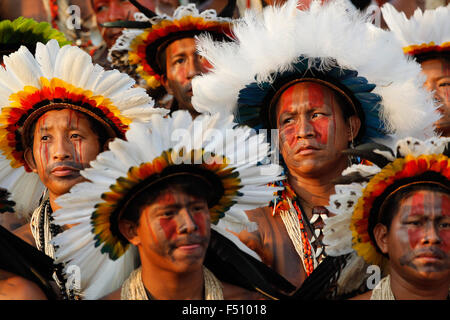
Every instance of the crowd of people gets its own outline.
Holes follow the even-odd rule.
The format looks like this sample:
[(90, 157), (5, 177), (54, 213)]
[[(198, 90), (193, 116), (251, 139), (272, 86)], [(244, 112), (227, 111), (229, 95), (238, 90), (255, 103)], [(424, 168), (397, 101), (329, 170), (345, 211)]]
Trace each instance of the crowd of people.
[[(72, 1), (43, 1), (48, 22), (22, 16), (0, 20), (0, 299), (5, 300), (348, 300), (449, 300), (450, 281), (450, 5), (448, 1), (322, 0), (213, 0), (190, 2), (167, 0), (108, 0)], [(76, 4), (82, 11), (81, 27), (74, 31), (64, 27), (68, 5)]]

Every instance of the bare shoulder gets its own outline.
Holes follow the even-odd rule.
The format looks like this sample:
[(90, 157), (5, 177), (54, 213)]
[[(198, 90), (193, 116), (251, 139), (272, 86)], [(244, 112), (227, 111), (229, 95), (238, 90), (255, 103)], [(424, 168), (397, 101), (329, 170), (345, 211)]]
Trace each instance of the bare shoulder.
[(370, 299), (372, 295), (372, 289), (371, 291), (365, 292), (365, 293), (354, 297), (349, 299), (350, 300), (370, 300)]
[(12, 233), (21, 239), (34, 247), (36, 247), (35, 241), (32, 234), (31, 229), (31, 227), (29, 223), (26, 223), (26, 224), (14, 230)]
[(260, 223), (265, 222), (269, 219), (271, 215), (271, 211), (272, 211), (270, 207), (262, 207), (251, 210), (245, 211), (249, 219), (250, 220), (254, 222)]
[(121, 288), (118, 289), (100, 299), (101, 300), (121, 300)]
[(47, 298), (40, 288), (33, 282), (28, 280), (24, 278), (8, 272), (0, 270), (0, 300), (46, 300)]
[(241, 287), (236, 286), (229, 283), (223, 282), (222, 281), (224, 299), (227, 300), (266, 300), (267, 298), (261, 294), (257, 292), (250, 291)]

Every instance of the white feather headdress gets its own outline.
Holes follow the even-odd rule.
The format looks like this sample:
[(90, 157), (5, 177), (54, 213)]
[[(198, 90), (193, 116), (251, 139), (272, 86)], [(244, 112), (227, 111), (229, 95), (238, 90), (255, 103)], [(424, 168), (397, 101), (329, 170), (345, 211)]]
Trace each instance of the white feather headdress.
[(395, 35), (401, 44), (405, 54), (415, 55), (432, 52), (450, 51), (450, 4), (445, 7), (442, 6), (432, 10), (425, 10), (423, 13), (420, 8), (416, 9), (413, 15), (408, 19), (403, 12), (398, 12), (392, 4), (386, 3), (381, 9), (383, 17), (388, 27)]
[(299, 79), (309, 71), (314, 75), (320, 73), (331, 74), (357, 98), (363, 107), (366, 118), (366, 127), (373, 131), (366, 134), (366, 140), (376, 137), (374, 133), (382, 125), (387, 133), (395, 132), (398, 137), (415, 136), (419, 138), (433, 137), (434, 133), (433, 123), (440, 118), (431, 94), (422, 87), (425, 79), (418, 64), (405, 58), (393, 35), (365, 22), (364, 17), (347, 1), (339, 0), (327, 2), (323, 5), (318, 1), (313, 1), (309, 9), (304, 11), (296, 9), (296, 0), (291, 0), (280, 7), (267, 6), (261, 14), (248, 10), (244, 17), (233, 24), (235, 41), (228, 43), (215, 42), (205, 36), (201, 36), (198, 46), (199, 51), (214, 67), (209, 73), (193, 79), (193, 106), (200, 112), (210, 112), (235, 113), (239, 123), (257, 123), (261, 107), (265, 105), (263, 91), (271, 89), (278, 80), (286, 75), (296, 74)]
[(216, 116), (200, 116), (193, 120), (187, 111), (176, 111), (170, 119), (154, 114), (149, 124), (133, 123), (126, 135), (127, 141), (116, 139), (110, 143), (110, 151), (103, 152), (91, 163), (92, 167), (81, 172), (83, 176), (91, 182), (84, 182), (74, 186), (69, 193), (58, 198), (57, 202), (62, 208), (53, 213), (54, 223), (61, 225), (77, 224), (55, 237), (53, 242), (58, 248), (56, 252), (56, 262), (64, 263), (66, 271), (73, 264), (81, 269), (81, 291), (86, 299), (96, 299), (118, 288), (134, 268), (136, 252), (130, 248), (130, 244), (114, 232), (112, 226), (117, 223), (121, 210), (125, 209), (120, 201), (135, 193), (135, 189), (159, 179), (163, 179), (169, 172), (192, 173), (203, 175), (212, 173), (217, 180), (214, 184), (223, 186), (218, 202), (210, 208), (212, 227), (237, 244), (239, 248), (255, 256), (254, 252), (244, 246), (230, 232), (225, 232), (225, 228), (237, 232), (253, 226), (244, 211), (267, 205), (272, 200), (274, 193), (280, 189), (266, 184), (282, 179), (280, 165), (258, 165), (268, 155), (269, 147), (263, 135), (257, 135), (248, 127), (233, 128), (232, 115), (223, 120)]
[(44, 191), (44, 187), (37, 174), (31, 172), (24, 160), (23, 155), (25, 148), (23, 139), (34, 122), (46, 111), (55, 108), (73, 108), (86, 113), (100, 122), (115, 136), (123, 136), (130, 123), (136, 120), (147, 121), (153, 113), (166, 112), (161, 109), (153, 108), (153, 101), (142, 88), (133, 88), (134, 80), (127, 75), (116, 70), (106, 71), (98, 65), (94, 65), (90, 56), (78, 47), (66, 46), (60, 48), (56, 40), (50, 40), (47, 44), (37, 43), (35, 58), (24, 45), (16, 52), (4, 58), (5, 68), (0, 68), (0, 186), (8, 189), (17, 205), (16, 212), (26, 218), (37, 207), (39, 199)]

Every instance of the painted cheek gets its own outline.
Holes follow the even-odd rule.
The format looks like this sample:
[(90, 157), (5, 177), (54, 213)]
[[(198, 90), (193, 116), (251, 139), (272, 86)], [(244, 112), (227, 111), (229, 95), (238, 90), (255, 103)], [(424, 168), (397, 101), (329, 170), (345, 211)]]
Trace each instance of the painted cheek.
[(160, 225), (164, 233), (167, 240), (171, 240), (176, 238), (177, 230), (177, 226), (176, 221), (172, 218), (160, 218)]
[[(419, 227), (409, 227), (408, 230), (408, 235), (409, 239), (410, 247), (414, 249), (421, 240), (425, 237), (424, 229), (423, 227), (417, 228)], [(408, 213), (404, 214), (408, 217), (411, 215), (413, 207), (417, 212), (419, 212), (423, 213), (425, 209), (424, 206), (424, 202), (425, 198), (423, 193), (415, 193), (412, 198), (412, 204)]]
[(204, 213), (195, 213), (193, 217), (194, 222), (197, 226), (200, 234), (202, 236), (206, 236), (206, 222), (207, 218)]
[(317, 140), (320, 144), (325, 145), (328, 143), (329, 128), (330, 124), (329, 118), (325, 117), (321, 117), (321, 118), (317, 120), (312, 122), (312, 125), (317, 136)]
[(282, 128), (281, 137), (282, 144), (287, 143), (289, 147), (293, 147), (297, 142), (297, 134), (299, 130), (299, 128), (298, 124), (292, 124), (283, 129)]

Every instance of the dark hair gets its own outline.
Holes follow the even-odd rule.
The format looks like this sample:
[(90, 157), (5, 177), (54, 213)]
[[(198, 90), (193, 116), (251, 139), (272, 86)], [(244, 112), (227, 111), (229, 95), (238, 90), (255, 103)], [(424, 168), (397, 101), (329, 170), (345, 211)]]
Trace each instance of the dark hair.
[(382, 224), (382, 225), (386, 226), (388, 231), (390, 230), (393, 220), (398, 213), (400, 206), (401, 200), (407, 197), (413, 193), (419, 191), (429, 191), (440, 192), (445, 194), (449, 194), (448, 190), (441, 186), (436, 184), (415, 184), (400, 190), (390, 197), (386, 201), (382, 207), (383, 212), (381, 214), (379, 220), (375, 219), (369, 219), (368, 232), (378, 252), (382, 253), (378, 246), (373, 233), (374, 228), (378, 222)]
[(151, 188), (137, 196), (128, 207), (125, 212), (120, 218), (120, 220), (127, 220), (132, 222), (138, 224), (143, 208), (151, 204), (163, 193), (170, 189), (173, 189), (192, 196), (204, 199), (208, 202), (208, 206), (210, 206), (210, 201), (213, 196), (210, 187), (202, 179), (191, 176), (186, 175), (182, 176), (177, 176), (165, 179), (155, 185)]
[(371, 1), (372, 0), (351, 0), (352, 4), (359, 10), (364, 10), (370, 5)]
[[(99, 143), (101, 148), (105, 145), (108, 139), (112, 138), (107, 132), (106, 128), (100, 123), (98, 121), (87, 115), (86, 116), (86, 118), (89, 122), (90, 127), (93, 132), (97, 135)], [(30, 134), (30, 138), (28, 143), (29, 144), (23, 147), (25, 148), (29, 148), (33, 149), (34, 137), (34, 133), (37, 121), (36, 121), (31, 125)], [(84, 115), (86, 114), (83, 113), (78, 111), (74, 111), (80, 113)], [(63, 110), (63, 108), (59, 109), (52, 109), (55, 110)]]
[(437, 59), (443, 60), (450, 63), (450, 52), (436, 52), (432, 51), (430, 52), (420, 53), (416, 55), (414, 55), (415, 59), (419, 64), (428, 60)]

